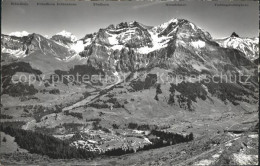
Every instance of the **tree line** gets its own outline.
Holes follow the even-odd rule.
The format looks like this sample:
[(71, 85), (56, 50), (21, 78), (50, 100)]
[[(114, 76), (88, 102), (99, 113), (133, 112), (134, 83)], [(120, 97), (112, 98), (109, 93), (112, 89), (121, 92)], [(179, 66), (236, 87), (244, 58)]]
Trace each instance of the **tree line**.
[(2, 131), (7, 134), (12, 135), (10, 136), (15, 137), (15, 142), (22, 148), (27, 150), (31, 153), (33, 153), (50, 156), (50, 158), (59, 159), (57, 158), (64, 159), (79, 158), (90, 159), (94, 158), (97, 154), (95, 152), (91, 152), (84, 149), (73, 147), (69, 145), (69, 142), (61, 140), (52, 136), (36, 132), (21, 129), (17, 128), (13, 128), (8, 126), (0, 125), (0, 131)]
[[(141, 151), (159, 148), (176, 144), (186, 142), (192, 141), (194, 138), (193, 133), (191, 133), (188, 135), (184, 136), (180, 134), (173, 133), (155, 130), (152, 130), (150, 134), (150, 136), (155, 136), (158, 138), (153, 138), (149, 140), (153, 143), (151, 144), (147, 144), (142, 147), (137, 148), (136, 151)], [(118, 147), (120, 148), (116, 148), (108, 150), (105, 153), (104, 151), (104, 155), (111, 156), (118, 156), (135, 152), (133, 148), (126, 148)]]

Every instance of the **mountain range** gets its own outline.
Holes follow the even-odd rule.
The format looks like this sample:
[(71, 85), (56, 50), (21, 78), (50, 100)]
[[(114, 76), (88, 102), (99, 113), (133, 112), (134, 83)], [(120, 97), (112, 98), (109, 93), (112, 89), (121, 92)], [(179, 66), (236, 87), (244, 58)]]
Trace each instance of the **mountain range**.
[[(258, 104), (258, 71), (259, 37), (252, 38), (240, 37), (233, 32), (230, 37), (215, 40), (209, 33), (188, 20), (175, 18), (157, 26), (147, 26), (135, 21), (129, 22), (123, 22), (116, 25), (110, 25), (95, 32), (78, 39), (70, 32), (63, 31), (47, 38), (40, 34), (23, 32), (15, 32), (8, 35), (1, 34), (2, 109), (1, 114), (5, 116), (4, 122), (22, 122), (20, 129), (44, 133), (69, 142), (70, 146), (91, 151), (105, 152), (116, 148), (138, 150), (149, 144), (155, 144), (157, 136), (153, 130), (176, 133), (186, 136), (193, 132), (195, 140), (208, 138), (217, 135), (223, 142), (219, 144), (213, 142), (215, 149), (219, 147), (222, 151), (226, 151), (224, 144), (227, 138), (227, 133), (249, 131), (257, 124)], [(61, 82), (53, 80), (52, 76), (56, 75), (60, 78), (64, 75), (77, 76), (77, 74), (92, 76), (101, 75), (103, 80), (82, 82), (68, 79)], [(36, 79), (31, 85), (28, 77), (21, 81), (21, 75), (35, 75)], [(117, 80), (104, 81), (107, 76), (113, 77)], [(241, 162), (236, 158), (232, 158), (232, 162), (237, 164)], [(209, 146), (201, 140), (198, 145)], [(213, 158), (212, 162), (220, 162), (218, 158)], [(183, 156), (195, 155), (180, 152)], [(235, 137), (229, 135), (231, 143)], [(223, 82), (228, 77), (229, 81)], [(232, 155), (237, 153), (232, 150)], [(13, 80), (19, 81), (14, 84)]]

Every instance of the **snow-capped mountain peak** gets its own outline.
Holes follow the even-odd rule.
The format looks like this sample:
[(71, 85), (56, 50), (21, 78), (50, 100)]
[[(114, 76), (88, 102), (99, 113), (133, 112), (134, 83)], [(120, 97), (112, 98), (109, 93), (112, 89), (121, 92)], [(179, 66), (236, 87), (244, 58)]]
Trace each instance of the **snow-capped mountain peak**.
[(178, 19), (174, 18), (170, 20), (169, 21), (162, 24), (157, 27), (159, 27), (163, 29), (167, 28), (169, 24), (174, 23), (178, 24), (176, 23), (178, 23)]
[(258, 37), (254, 38), (243, 38), (239, 37), (236, 33), (233, 32), (231, 36), (227, 38), (219, 39), (214, 40), (222, 47), (227, 48), (233, 48), (238, 50), (242, 52), (246, 55), (246, 57), (252, 61), (258, 58), (259, 48), (259, 39)]
[(51, 38), (47, 35), (44, 35), (45, 38), (49, 39)]
[(72, 42), (75, 42), (77, 39), (77, 37), (70, 32), (68, 32), (64, 30), (60, 32), (55, 35), (60, 35), (65, 37), (71, 39)]
[(9, 34), (9, 36), (13, 36), (20, 37), (27, 36), (30, 34), (26, 31), (21, 31), (23, 32), (15, 31), (17, 32), (13, 32)]
[(239, 37), (239, 35), (234, 32), (231, 34), (231, 37)]
[(62, 30), (62, 31), (57, 33), (56, 35), (61, 35), (67, 37), (69, 37), (73, 34), (70, 32), (65, 31), (67, 30)]

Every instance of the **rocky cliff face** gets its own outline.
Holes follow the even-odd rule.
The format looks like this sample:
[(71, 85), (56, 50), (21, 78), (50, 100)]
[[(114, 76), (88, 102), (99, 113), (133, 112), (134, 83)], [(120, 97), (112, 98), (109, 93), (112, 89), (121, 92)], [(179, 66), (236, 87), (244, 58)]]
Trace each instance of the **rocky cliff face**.
[(149, 68), (157, 66), (165, 66), (169, 69), (186, 68), (189, 72), (194, 71), (201, 72), (202, 70), (206, 70), (212, 73), (221, 72), (226, 65), (233, 72), (242, 71), (242, 66), (247, 66), (244, 68), (252, 67), (255, 65), (248, 60), (243, 53), (235, 49), (222, 47), (216, 42), (212, 38), (209, 33), (199, 28), (189, 21), (181, 19), (173, 19), (168, 22), (155, 27), (148, 27), (136, 22), (125, 23), (121, 23), (115, 26), (113, 24), (105, 29), (100, 29), (97, 33), (85, 38), (84, 41), (88, 41), (88, 45), (84, 46), (84, 51), (80, 52), (80, 56), (89, 58), (88, 59), (89, 64), (97, 68), (102, 68), (110, 73), (119, 72), (132, 72), (137, 70)]

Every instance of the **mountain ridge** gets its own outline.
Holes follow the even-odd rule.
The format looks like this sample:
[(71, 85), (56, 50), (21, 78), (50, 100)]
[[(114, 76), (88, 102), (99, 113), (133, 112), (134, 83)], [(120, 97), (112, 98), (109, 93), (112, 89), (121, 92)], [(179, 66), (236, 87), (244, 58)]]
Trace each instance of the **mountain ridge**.
[[(257, 37), (252, 40), (245, 38), (238, 38), (235, 42), (233, 37), (221, 39), (213, 39), (209, 33), (202, 29), (198, 27), (194, 24), (184, 19), (178, 19), (174, 18), (166, 22), (156, 26), (147, 26), (135, 21), (127, 22), (122, 22), (118, 24), (114, 25), (112, 24), (107, 27), (103, 29), (101, 28), (98, 32), (86, 35), (82, 38), (77, 40), (75, 36), (71, 33), (64, 30), (57, 34), (52, 36), (50, 39), (56, 42), (62, 46), (66, 47), (78, 54), (85, 56), (85, 48), (91, 44), (89, 43), (97, 43), (105, 45), (112, 45), (111, 49), (115, 50), (119, 50), (123, 48), (126, 44), (131, 44), (131, 48), (135, 42), (135, 48), (137, 45), (140, 49), (137, 52), (145, 54), (165, 46), (167, 40), (173, 36), (178, 33), (177, 38), (181, 38), (185, 39), (185, 35), (189, 34), (194, 36), (186, 36), (189, 38), (199, 37), (208, 41), (215, 42), (219, 44), (225, 48), (232, 48), (237, 49), (248, 55), (246, 57), (252, 61), (257, 59), (257, 54), (259, 51), (259, 46), (255, 43), (257, 43)], [(128, 29), (126, 34), (117, 30), (124, 30)], [(177, 32), (178, 29), (182, 30), (185, 29), (184, 33)], [(198, 41), (199, 42), (194, 44), (202, 43), (197, 46), (201, 46), (204, 44), (202, 42)], [(165, 43), (161, 43), (155, 40), (165, 41)], [(129, 34), (130, 35), (131, 40), (128, 39)], [(234, 43), (239, 41), (239, 44)], [(120, 35), (116, 35), (117, 32)], [(193, 31), (193, 34), (190, 33)], [(134, 36), (137, 34), (137, 37)], [(186, 34), (182, 36), (182, 34)]]
[[(126, 158), (147, 154), (146, 163), (151, 163), (151, 153), (169, 156), (167, 165), (173, 165), (180, 164), (184, 165), (205, 163), (204, 158), (220, 163), (233, 154), (225, 155), (230, 152), (229, 146), (241, 144), (234, 141), (238, 138), (242, 141), (248, 140), (249, 145), (255, 145), (256, 139), (254, 134), (247, 133), (258, 121), (258, 76), (257, 63), (250, 60), (246, 53), (231, 45), (225, 48), (207, 32), (187, 20), (181, 19), (173, 19), (165, 23), (154, 27), (143, 25), (137, 22), (124, 22), (99, 29), (96, 33), (86, 35), (82, 38), (73, 42), (70, 37), (62, 35), (55, 35), (49, 39), (36, 33), (21, 37), (1, 35), (2, 65), (3, 78), (2, 89), (1, 116), (4, 120), (1, 126), (18, 126), (23, 130), (17, 130), (18, 134), (11, 132), (16, 139), (23, 138), (19, 133), (32, 133), (40, 144), (29, 146), (32, 142), (20, 141), (20, 145), (30, 152), (38, 149), (38, 154), (45, 154), (50, 156), (71, 157), (62, 147), (69, 152), (84, 152), (98, 153), (104, 155), (120, 155), (129, 153)], [(231, 151), (236, 155), (257, 154), (252, 149), (242, 144)], [(56, 152), (51, 149), (56, 146), (51, 140), (55, 140), (60, 145)], [(190, 160), (179, 163), (180, 156)], [(184, 137), (191, 141), (178, 144)], [(197, 158), (197, 154), (204, 154), (210, 151), (210, 156), (203, 155)], [(235, 132), (245, 132), (246, 136), (235, 134)], [(256, 156), (246, 162), (255, 162)], [(36, 131), (47, 135), (34, 135)], [(221, 155), (218, 162), (215, 155)], [(46, 149), (45, 143), (52, 145)], [(145, 150), (137, 154), (132, 152)], [(67, 146), (60, 140), (65, 140)], [(244, 151), (240, 153), (241, 146)], [(241, 38), (231, 37), (237, 40)], [(61, 155), (60, 150), (65, 153)], [(31, 80), (26, 78), (36, 78)]]

